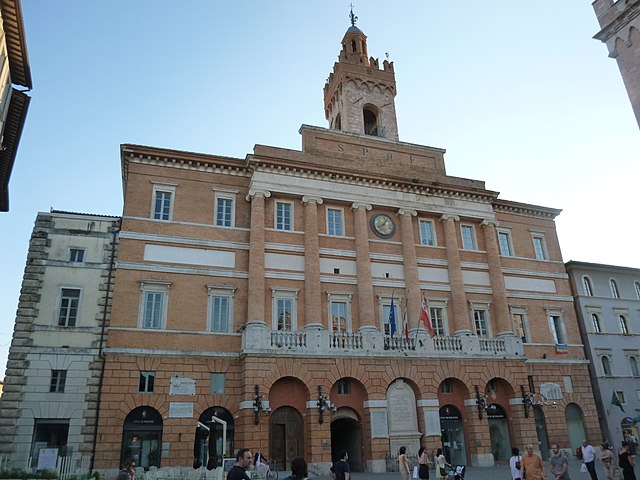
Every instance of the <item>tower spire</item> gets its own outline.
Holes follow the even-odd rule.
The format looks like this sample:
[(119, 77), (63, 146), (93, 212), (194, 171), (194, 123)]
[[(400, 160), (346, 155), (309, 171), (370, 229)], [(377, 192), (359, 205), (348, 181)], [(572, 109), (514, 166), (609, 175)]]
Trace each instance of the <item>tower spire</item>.
[(353, 10), (354, 5), (352, 4), (350, 4), (351, 11), (349, 16), (351, 21), (351, 25), (354, 26), (358, 19), (358, 17), (354, 15)]

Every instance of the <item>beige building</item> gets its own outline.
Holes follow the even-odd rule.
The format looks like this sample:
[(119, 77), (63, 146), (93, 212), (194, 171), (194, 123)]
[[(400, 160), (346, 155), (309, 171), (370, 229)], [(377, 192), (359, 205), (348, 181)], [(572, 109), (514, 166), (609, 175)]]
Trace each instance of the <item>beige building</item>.
[(38, 214), (31, 238), (4, 383), (4, 391), (0, 400), (0, 456), (13, 467), (24, 469), (37, 467), (41, 448), (55, 448), (73, 471), (89, 471), (93, 454), (102, 370), (102, 354), (110, 310), (109, 306), (119, 218), (57, 211)]
[(610, 57), (616, 60), (622, 76), (637, 121), (640, 127), (640, 0), (595, 0), (592, 4), (599, 22), (601, 29), (594, 37), (607, 45)]
[[(0, 158), (0, 211), (9, 211), (9, 201), (8, 184), (17, 153), (18, 146), (25, 120), (30, 98), (24, 90), (30, 90), (32, 86), (20, 0), (0, 0)], [(13, 86), (25, 87), (18, 89)]]
[[(599, 427), (567, 274), (562, 259), (554, 221), (560, 210), (501, 199), (481, 181), (446, 175), (443, 149), (400, 142), (396, 120), (394, 64), (368, 56), (366, 35), (352, 22), (325, 88), (324, 109), (330, 128), (301, 126), (301, 151), (258, 145), (243, 159), (133, 145), (121, 146), (123, 185), (125, 202), (99, 417), (96, 468), (113, 469), (130, 457), (140, 466), (191, 466), (196, 421), (211, 425), (214, 416), (228, 422), (226, 446), (219, 432), (198, 440), (201, 461), (217, 463), (241, 447), (258, 448), (282, 470), (294, 456), (303, 455), (315, 473), (324, 473), (338, 450), (348, 449), (353, 470), (385, 471), (402, 444), (414, 455), (422, 443), (430, 452), (443, 445), (450, 463), (486, 466), (509, 459), (511, 447), (534, 442), (546, 457), (551, 440), (575, 449), (584, 437), (598, 439)], [(420, 315), (423, 304), (429, 313), (435, 336), (429, 336)]]

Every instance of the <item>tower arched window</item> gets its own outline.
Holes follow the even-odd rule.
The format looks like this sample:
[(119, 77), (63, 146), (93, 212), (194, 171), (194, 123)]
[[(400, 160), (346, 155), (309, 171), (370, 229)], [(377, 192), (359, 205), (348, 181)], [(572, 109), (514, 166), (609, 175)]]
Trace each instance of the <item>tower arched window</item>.
[(634, 286), (636, 294), (638, 300), (640, 300), (640, 282), (636, 281), (634, 282)]
[(593, 290), (592, 286), (591, 281), (588, 276), (583, 276), (582, 281), (583, 279), (583, 283), (584, 291), (586, 296), (593, 296)]
[(620, 297), (618, 286), (616, 280), (612, 279), (610, 279), (610, 286), (612, 297), (612, 298), (619, 299)]
[(364, 132), (366, 135), (377, 136), (381, 136), (381, 132), (378, 126), (378, 120), (376, 112), (370, 108), (364, 108), (363, 111), (364, 128)]
[(638, 363), (636, 357), (632, 356), (630, 357), (629, 358), (630, 367), (632, 375), (632, 376), (636, 377), (640, 377), (640, 372), (638, 367)]
[(619, 315), (619, 320), (620, 330), (622, 334), (628, 334), (629, 332), (626, 318), (623, 314)]
[(601, 333), (601, 328), (599, 316), (595, 313), (592, 313), (591, 316), (593, 329), (594, 333)]
[(335, 119), (334, 124), (334, 129), (339, 130), (341, 130), (342, 129), (341, 124), (341, 115), (338, 113)]
[(351, 43), (352, 53), (357, 53), (357, 44), (356, 40), (352, 40)]
[(603, 356), (602, 358), (601, 356), (601, 361), (604, 375), (606, 376), (610, 376), (611, 374), (611, 368), (609, 359), (607, 356)]

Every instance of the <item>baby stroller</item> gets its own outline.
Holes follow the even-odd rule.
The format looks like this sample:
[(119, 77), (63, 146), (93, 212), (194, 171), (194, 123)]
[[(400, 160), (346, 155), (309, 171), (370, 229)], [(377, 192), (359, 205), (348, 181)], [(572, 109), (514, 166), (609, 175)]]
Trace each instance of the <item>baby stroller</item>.
[(466, 467), (462, 465), (456, 465), (458, 466), (453, 466), (448, 469), (448, 475), (454, 480), (464, 480), (465, 477)]

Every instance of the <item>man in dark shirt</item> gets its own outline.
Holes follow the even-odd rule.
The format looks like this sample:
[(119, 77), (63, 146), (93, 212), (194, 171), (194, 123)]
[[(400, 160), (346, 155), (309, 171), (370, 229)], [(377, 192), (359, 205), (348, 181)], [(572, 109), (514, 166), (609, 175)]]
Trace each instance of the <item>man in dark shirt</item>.
[(332, 476), (334, 480), (349, 480), (350, 476), (350, 468), (348, 462), (348, 454), (346, 450), (345, 450), (340, 453), (339, 459), (331, 468)]
[(252, 464), (253, 457), (249, 449), (243, 448), (238, 451), (236, 455), (236, 462), (227, 475), (227, 480), (250, 480), (250, 478), (245, 471), (250, 468)]

